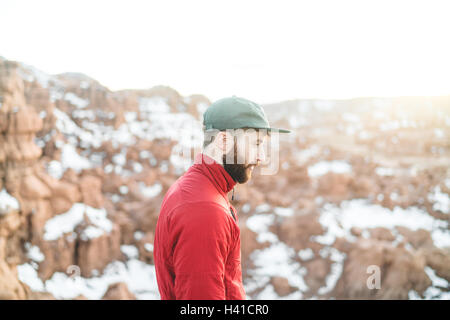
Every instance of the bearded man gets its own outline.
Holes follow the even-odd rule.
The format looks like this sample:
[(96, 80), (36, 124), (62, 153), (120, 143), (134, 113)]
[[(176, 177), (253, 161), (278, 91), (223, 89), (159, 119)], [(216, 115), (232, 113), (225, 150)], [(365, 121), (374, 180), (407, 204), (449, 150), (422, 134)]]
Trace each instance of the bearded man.
[(242, 281), (240, 230), (238, 224), (238, 214), (228, 198), (228, 194), (236, 185), (248, 182), (255, 167), (265, 161), (264, 144), (271, 133), (277, 132), (288, 133), (290, 130), (271, 128), (263, 109), (259, 104), (243, 98), (234, 96), (218, 100), (209, 106), (203, 116), (204, 133), (205, 137), (203, 151), (196, 156), (194, 163), (168, 190), (163, 200), (155, 231), (154, 248), (154, 261), (159, 292), (162, 300), (245, 300), (246, 296)]

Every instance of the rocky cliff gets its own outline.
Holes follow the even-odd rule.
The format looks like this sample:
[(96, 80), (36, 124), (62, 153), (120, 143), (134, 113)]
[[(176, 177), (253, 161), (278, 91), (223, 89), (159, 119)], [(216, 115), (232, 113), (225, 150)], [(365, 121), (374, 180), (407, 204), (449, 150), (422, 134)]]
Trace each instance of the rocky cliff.
[[(434, 98), (360, 99), (341, 101), (300, 100), (265, 106), (273, 123), (294, 128), (294, 134), (280, 138), (279, 169), (276, 175), (259, 175), (256, 168), (253, 181), (237, 187), (234, 204), (239, 211), (242, 242), (243, 279), (248, 297), (252, 299), (347, 299), (351, 298), (382, 299), (450, 299), (450, 97)], [(201, 117), (210, 101), (202, 95), (182, 96), (172, 88), (160, 86), (145, 90), (111, 91), (86, 75), (75, 73), (49, 75), (30, 66), (0, 58), (0, 299), (159, 299), (153, 263), (153, 234), (162, 198), (169, 187), (191, 164), (182, 154), (198, 152), (202, 142)]]

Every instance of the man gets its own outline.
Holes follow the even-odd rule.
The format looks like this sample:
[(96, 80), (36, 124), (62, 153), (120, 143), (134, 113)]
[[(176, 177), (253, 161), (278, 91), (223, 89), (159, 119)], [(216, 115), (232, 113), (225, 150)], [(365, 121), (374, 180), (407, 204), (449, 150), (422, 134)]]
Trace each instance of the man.
[(162, 299), (193, 300), (244, 300), (246, 297), (242, 282), (240, 232), (236, 210), (230, 203), (227, 195), (237, 183), (246, 183), (251, 177), (254, 167), (264, 161), (263, 143), (270, 131), (291, 132), (287, 130), (271, 128), (262, 107), (246, 99), (234, 96), (216, 101), (205, 111), (204, 118), (205, 143), (203, 152), (197, 155), (194, 164), (168, 190), (162, 203), (156, 227), (154, 243), (154, 258), (159, 291)]

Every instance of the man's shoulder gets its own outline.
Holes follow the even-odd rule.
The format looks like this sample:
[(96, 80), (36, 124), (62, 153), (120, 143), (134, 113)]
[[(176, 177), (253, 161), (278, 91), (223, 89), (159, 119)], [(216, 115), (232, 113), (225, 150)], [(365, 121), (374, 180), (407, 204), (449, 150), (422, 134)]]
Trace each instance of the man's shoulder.
[(184, 202), (179, 204), (173, 209), (180, 212), (186, 211), (191, 212), (222, 212), (226, 211), (226, 207), (225, 207), (217, 202), (208, 200), (205, 201), (194, 201)]
[(224, 197), (214, 186), (209, 180), (209, 179), (200, 173), (196, 172), (188, 172), (186, 174), (178, 178), (175, 182), (168, 190), (164, 198), (164, 202), (168, 203), (170, 208), (180, 207), (180, 209), (191, 206), (217, 206), (222, 207), (223, 210), (227, 210), (227, 203)]

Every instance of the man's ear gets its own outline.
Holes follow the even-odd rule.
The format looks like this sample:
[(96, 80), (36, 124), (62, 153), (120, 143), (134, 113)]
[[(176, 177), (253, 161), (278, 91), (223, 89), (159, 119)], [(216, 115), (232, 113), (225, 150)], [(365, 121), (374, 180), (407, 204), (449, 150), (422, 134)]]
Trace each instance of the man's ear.
[(215, 147), (216, 149), (220, 150), (222, 154), (226, 154), (231, 151), (234, 146), (234, 141), (233, 137), (231, 133), (227, 131), (220, 131), (217, 135), (214, 141)]

